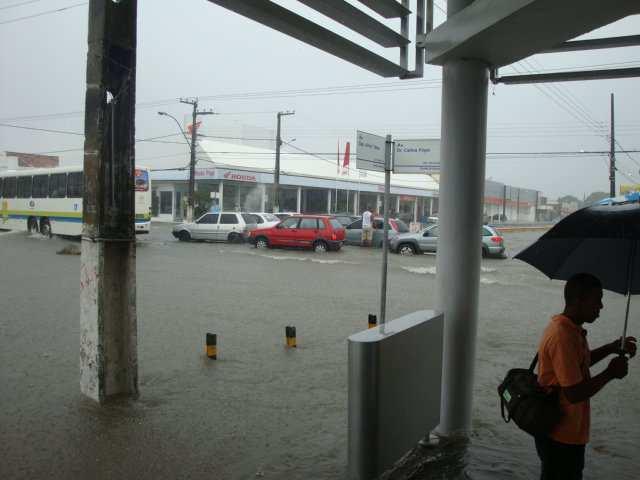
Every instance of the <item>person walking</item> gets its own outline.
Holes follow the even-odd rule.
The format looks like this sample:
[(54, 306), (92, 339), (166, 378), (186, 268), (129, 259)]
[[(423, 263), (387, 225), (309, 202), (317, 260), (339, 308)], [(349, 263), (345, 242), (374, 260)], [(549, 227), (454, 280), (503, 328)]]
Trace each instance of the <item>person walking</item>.
[[(552, 317), (542, 336), (538, 351), (538, 382), (544, 388), (558, 390), (563, 417), (548, 436), (535, 436), (536, 450), (541, 462), (541, 480), (581, 480), (584, 467), (585, 445), (590, 441), (590, 399), (612, 380), (625, 378), (628, 371), (628, 361), (625, 355), (633, 358), (636, 353), (636, 338), (626, 337), (622, 351), (620, 338), (591, 351), (587, 341), (587, 332), (582, 325), (595, 322), (602, 308), (602, 285), (598, 278), (590, 274), (582, 273), (573, 276), (566, 283), (564, 290), (565, 307), (563, 312)], [(618, 355), (610, 361), (606, 369), (592, 378), (589, 368), (610, 355)]]
[(365, 210), (362, 215), (362, 227), (361, 246), (371, 246), (373, 237), (373, 230), (371, 206), (367, 206)]

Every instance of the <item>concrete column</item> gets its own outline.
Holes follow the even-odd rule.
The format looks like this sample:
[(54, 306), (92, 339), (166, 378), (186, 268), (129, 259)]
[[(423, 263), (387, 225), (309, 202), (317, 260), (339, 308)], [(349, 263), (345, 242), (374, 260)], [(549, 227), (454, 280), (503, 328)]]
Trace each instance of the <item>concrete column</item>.
[(418, 204), (419, 198), (417, 197), (415, 197), (414, 204), (414, 209), (413, 222), (417, 222), (418, 220)]
[(297, 205), (296, 209), (297, 213), (301, 213), (302, 193), (302, 189), (303, 188), (299, 187), (297, 189)]
[(330, 214), (331, 214), (331, 190), (328, 190), (327, 193), (327, 213)]
[(224, 211), (223, 202), (224, 184), (223, 180), (220, 180), (218, 189), (219, 197), (219, 205), (220, 211)]
[(89, 4), (89, 18), (86, 96), (85, 113), (84, 198), (80, 280), (80, 389), (83, 394), (100, 403), (114, 396), (134, 397), (138, 395), (135, 235), (134, 226), (135, 204), (133, 187), (135, 160), (134, 142), (136, 67), (136, 24), (137, 0), (119, 3), (108, 0), (91, 0)]
[[(488, 70), (486, 65), (477, 60), (450, 60), (443, 68), (442, 117), (442, 159), (439, 218), (440, 230), (437, 258), (437, 303), (445, 318), (441, 419), (437, 431), (443, 435), (465, 434), (470, 432), (476, 345), (481, 247), (480, 231), (482, 223), (482, 207), (484, 195)], [(450, 0), (448, 4), (450, 16), (471, 1)]]
[(261, 212), (265, 212), (266, 204), (266, 186), (267, 185), (263, 184), (260, 186), (261, 192)]

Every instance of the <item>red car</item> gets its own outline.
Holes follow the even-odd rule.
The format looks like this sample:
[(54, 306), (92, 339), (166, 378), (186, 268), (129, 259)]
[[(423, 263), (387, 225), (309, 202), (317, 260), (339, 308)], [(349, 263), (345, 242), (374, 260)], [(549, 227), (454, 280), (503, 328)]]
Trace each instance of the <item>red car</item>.
[(317, 252), (324, 252), (330, 250), (340, 250), (345, 238), (345, 230), (338, 220), (330, 216), (314, 215), (295, 215), (285, 219), (274, 227), (258, 229), (251, 231), (248, 240), (258, 248), (275, 247), (279, 246), (312, 248)]

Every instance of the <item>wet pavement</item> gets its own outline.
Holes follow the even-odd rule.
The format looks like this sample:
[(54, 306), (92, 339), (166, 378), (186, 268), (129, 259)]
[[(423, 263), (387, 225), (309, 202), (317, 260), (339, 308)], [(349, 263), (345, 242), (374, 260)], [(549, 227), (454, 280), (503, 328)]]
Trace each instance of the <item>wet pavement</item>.
[[(166, 226), (156, 225), (151, 235), (138, 237), (138, 288), (140, 400), (98, 407), (80, 395), (78, 381), (79, 256), (55, 255), (69, 240), (0, 232), (0, 383), (3, 389), (0, 398), (0, 478), (194, 478), (198, 476), (223, 479), (343, 479), (346, 471), (347, 373), (346, 337), (366, 327), (368, 313), (377, 311), (381, 251), (347, 247), (340, 252), (324, 254), (287, 250), (258, 251), (246, 245), (176, 242)], [(531, 438), (500, 418), (496, 386), (510, 367), (527, 366), (549, 316), (561, 309), (562, 283), (550, 281), (519, 261), (487, 259), (483, 261), (473, 432), (468, 449), (449, 447), (436, 454), (418, 454), (407, 460), (392, 478), (426, 478), (524, 479), (537, 477), (537, 460)], [(592, 402), (592, 442), (588, 448), (585, 478), (636, 479), (640, 466), (636, 451), (640, 442), (640, 365), (637, 359), (631, 362), (629, 376), (606, 387)], [(403, 257), (390, 254), (388, 319), (434, 305), (435, 256)], [(624, 310), (624, 297), (606, 292), (601, 319), (589, 328), (592, 346), (611, 340), (621, 333)], [(540, 232), (505, 233), (510, 256), (535, 239)], [(219, 360), (211, 361), (204, 356), (205, 332), (218, 333)], [(284, 326), (297, 326), (298, 349), (284, 348)], [(639, 308), (632, 303), (631, 335), (640, 333)]]

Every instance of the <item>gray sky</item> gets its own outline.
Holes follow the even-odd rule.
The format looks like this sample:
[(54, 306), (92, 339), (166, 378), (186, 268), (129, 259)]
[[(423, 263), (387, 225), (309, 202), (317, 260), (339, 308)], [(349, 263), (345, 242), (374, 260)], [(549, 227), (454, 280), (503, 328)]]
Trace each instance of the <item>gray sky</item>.
[[(201, 108), (212, 108), (222, 115), (204, 117), (207, 135), (229, 136), (243, 125), (274, 130), (277, 110), (296, 110), (296, 114), (283, 119), (283, 139), (296, 139), (294, 145), (308, 151), (325, 153), (334, 160), (338, 142), (353, 141), (357, 129), (398, 138), (431, 138), (440, 136), (441, 70), (427, 66), (423, 80), (402, 81), (382, 78), (203, 0), (139, 0), (137, 95), (137, 138), (176, 134), (177, 127), (169, 119), (156, 115), (162, 109), (182, 119), (190, 109), (176, 100), (181, 96), (201, 96)], [(0, 123), (83, 132), (88, 7), (79, 0), (39, 0), (19, 7), (5, 8), (27, 0), (0, 0)], [(616, 137), (625, 149), (640, 150), (639, 79), (517, 86), (490, 86), (487, 152), (591, 151), (609, 149), (605, 136), (609, 121), (609, 93), (616, 95)], [(489, 155), (487, 163), (487, 177), (521, 187), (534, 188), (553, 198), (567, 193), (580, 197), (595, 190), (608, 191), (607, 156), (527, 157)], [(515, 66), (519, 71), (544, 71), (585, 66), (640, 66), (640, 47), (612, 50), (535, 56)], [(73, 150), (59, 154), (65, 164), (82, 162), (83, 137), (0, 127), (0, 149), (34, 152)], [(188, 159), (187, 145), (167, 143), (137, 143), (138, 162), (155, 167), (183, 166)], [(631, 17), (587, 36), (639, 34), (640, 17)], [(618, 155), (619, 170), (639, 184), (640, 154)], [(278, 0), (279, 4), (309, 15), (324, 26), (336, 26), (293, 0)], [(68, 10), (14, 22), (6, 21), (68, 6)], [(618, 183), (631, 183), (630, 179), (618, 174)], [(444, 19), (442, 12), (436, 11), (436, 25)], [(396, 50), (387, 57), (397, 61)], [(446, 0), (435, 0), (444, 9)], [(166, 138), (178, 142), (181, 136)], [(350, 39), (363, 40), (350, 33)]]

